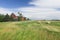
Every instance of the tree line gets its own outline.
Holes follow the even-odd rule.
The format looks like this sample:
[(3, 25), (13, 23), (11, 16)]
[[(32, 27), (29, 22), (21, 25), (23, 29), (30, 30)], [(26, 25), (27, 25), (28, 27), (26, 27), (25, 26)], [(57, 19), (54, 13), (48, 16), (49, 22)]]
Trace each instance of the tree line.
[(20, 14), (18, 11), (18, 16), (17, 16), (13, 13), (12, 12), (10, 16), (8, 13), (6, 15), (0, 14), (0, 22), (4, 22), (13, 21), (22, 21), (31, 20), (28, 18), (23, 16), (21, 12)]

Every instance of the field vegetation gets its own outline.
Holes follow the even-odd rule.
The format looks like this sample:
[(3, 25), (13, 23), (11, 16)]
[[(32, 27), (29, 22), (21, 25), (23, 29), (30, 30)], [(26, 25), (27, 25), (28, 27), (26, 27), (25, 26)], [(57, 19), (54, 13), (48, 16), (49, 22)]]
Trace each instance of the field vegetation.
[(60, 21), (21, 21), (19, 22), (0, 22), (0, 40), (60, 40)]

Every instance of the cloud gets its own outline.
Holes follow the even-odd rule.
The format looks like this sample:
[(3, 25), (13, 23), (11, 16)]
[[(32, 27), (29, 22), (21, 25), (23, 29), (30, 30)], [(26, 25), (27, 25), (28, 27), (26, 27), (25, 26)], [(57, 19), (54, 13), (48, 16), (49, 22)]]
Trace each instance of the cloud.
[(10, 11), (8, 11), (8, 10), (4, 8), (0, 8), (0, 12), (1, 14), (10, 13)]
[(60, 8), (60, 0), (33, 0), (33, 2), (28, 3), (31, 4), (35, 5), (39, 7), (43, 7), (54, 8)]
[(15, 9), (4, 8), (0, 7), (0, 14), (4, 14), (4, 15), (8, 13), (10, 16), (11, 13), (15, 13), (17, 16), (18, 9), (17, 8)]
[(32, 4), (36, 6), (25, 7), (12, 9), (2, 8), (0, 8), (0, 13), (9, 13), (9, 14), (13, 12), (14, 12), (16, 15), (18, 11), (23, 13), (24, 16), (29, 18), (32, 19), (36, 20), (43, 19), (59, 19), (60, 21), (60, 11), (55, 8), (60, 8), (60, 0), (31, 0), (33, 1), (28, 3), (31, 5)]
[(45, 8), (33, 7), (28, 7), (24, 8), (20, 8), (20, 9), (26, 17), (27, 17), (38, 20), (39, 19), (60, 19), (60, 11), (58, 11), (55, 9), (49, 8)]
[(28, 7), (20, 8), (23, 13), (26, 13), (23, 15), (27, 15), (26, 16), (31, 18), (34, 19), (60, 19), (60, 11), (59, 11), (56, 9), (54, 8), (60, 8), (60, 0), (31, 0), (33, 1), (28, 3), (31, 4), (35, 5), (35, 7)]

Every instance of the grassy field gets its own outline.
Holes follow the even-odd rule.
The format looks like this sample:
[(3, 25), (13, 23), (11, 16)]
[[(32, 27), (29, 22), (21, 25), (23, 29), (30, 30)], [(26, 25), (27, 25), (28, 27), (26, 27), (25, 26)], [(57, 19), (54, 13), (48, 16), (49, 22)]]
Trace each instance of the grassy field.
[(60, 21), (23, 21), (25, 22), (21, 21), (23, 22), (0, 22), (0, 40), (60, 40)]

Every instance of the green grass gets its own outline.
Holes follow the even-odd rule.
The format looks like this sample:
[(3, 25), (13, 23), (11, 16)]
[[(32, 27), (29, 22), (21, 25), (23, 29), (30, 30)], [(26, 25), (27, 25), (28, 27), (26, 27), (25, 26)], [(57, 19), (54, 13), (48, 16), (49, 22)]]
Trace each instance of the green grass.
[(52, 22), (50, 23), (48, 25), (46, 21), (23, 21), (19, 22), (0, 22), (0, 40), (60, 40), (60, 22), (56, 21), (58, 22), (53, 21), (55, 22), (50, 21)]

